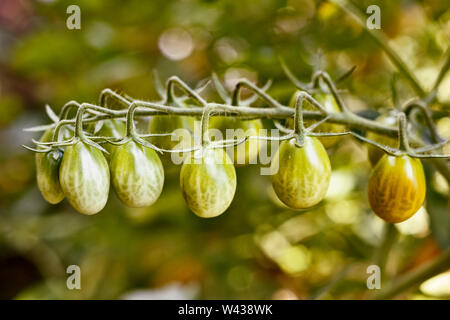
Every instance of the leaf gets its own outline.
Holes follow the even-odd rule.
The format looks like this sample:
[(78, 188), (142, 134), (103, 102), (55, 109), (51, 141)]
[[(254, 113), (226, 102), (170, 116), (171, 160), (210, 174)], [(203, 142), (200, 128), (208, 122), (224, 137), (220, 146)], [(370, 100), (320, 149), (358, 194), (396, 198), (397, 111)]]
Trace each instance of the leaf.
[(352, 75), (352, 73), (356, 70), (357, 66), (355, 65), (354, 65), (337, 79), (336, 82), (337, 83), (341, 82), (345, 80)]
[[(253, 95), (246, 99), (241, 101), (241, 104), (244, 105), (249, 105), (256, 101), (256, 100), (260, 98), (260, 97), (258, 94), (254, 93)], [(270, 78), (262, 88), (259, 88), (264, 92), (265, 92), (269, 89), (272, 84), (272, 80)]]
[(23, 131), (28, 132), (35, 132), (46, 131), (46, 130), (51, 128), (55, 126), (55, 124), (50, 124), (46, 125), (41, 125), (28, 128), (24, 128)]
[(104, 123), (104, 121), (97, 121), (99, 122), (95, 123), (94, 134), (98, 133), (102, 127)]
[(56, 114), (47, 103), (45, 106), (45, 108), (46, 112), (49, 117), (52, 121), (56, 123), (57, 122), (59, 121), (59, 117)]
[(208, 86), (211, 82), (211, 80), (209, 79), (202, 79), (197, 85), (195, 89), (195, 92), (199, 94), (203, 92)]
[(225, 103), (229, 103), (231, 99), (229, 94), (225, 88), (220, 81), (216, 73), (212, 73), (212, 80), (217, 91), (217, 92), (221, 98)]
[(162, 84), (161, 80), (159, 76), (159, 74), (155, 68), (153, 71), (153, 79), (154, 85), (158, 94), (161, 98), (164, 98), (165, 94), (164, 92), (164, 88)]
[(109, 154), (109, 152), (102, 147), (97, 143), (96, 143), (91, 140), (87, 139), (83, 141), (85, 143), (101, 151), (106, 154)]
[(307, 89), (308, 85), (301, 82), (293, 73), (287, 65), (284, 59), (280, 56), (279, 59), (279, 61), (283, 70), (285, 74), (288, 78), (294, 85), (296, 87), (301, 90), (306, 91), (307, 91)]

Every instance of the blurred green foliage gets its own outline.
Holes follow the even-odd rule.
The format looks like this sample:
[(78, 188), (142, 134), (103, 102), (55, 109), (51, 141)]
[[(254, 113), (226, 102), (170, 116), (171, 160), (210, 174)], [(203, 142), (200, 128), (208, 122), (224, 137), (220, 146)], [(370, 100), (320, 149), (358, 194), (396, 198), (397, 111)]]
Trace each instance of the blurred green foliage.
[[(84, 216), (74, 211), (66, 201), (54, 207), (46, 203), (37, 190), (34, 174), (34, 155), (19, 147), (34, 136), (21, 131), (24, 127), (50, 122), (45, 118), (44, 105), (49, 104), (57, 111), (69, 100), (96, 102), (101, 89), (108, 87), (141, 99), (157, 99), (151, 72), (156, 68), (164, 79), (175, 74), (192, 85), (216, 72), (230, 89), (237, 78), (244, 76), (262, 84), (270, 78), (274, 83), (269, 93), (286, 104), (294, 90), (282, 71), (277, 57), (281, 55), (301, 80), (308, 81), (314, 70), (323, 69), (336, 78), (353, 66), (358, 67), (353, 75), (338, 86), (347, 90), (345, 97), (352, 110), (392, 108), (391, 82), (395, 69), (363, 29), (336, 6), (326, 1), (300, 0), (147, 1), (91, 0), (76, 1), (81, 10), (81, 30), (68, 30), (66, 9), (73, 1), (1, 0), (0, 8), (0, 298), (47, 299), (102, 299), (131, 297), (269, 299), (309, 298), (319, 295), (326, 298), (365, 298), (369, 292), (366, 287), (366, 266), (371, 264), (382, 237), (383, 223), (368, 208), (365, 190), (370, 169), (363, 145), (347, 137), (329, 151), (334, 171), (327, 199), (309, 211), (293, 211), (280, 204), (271, 188), (269, 177), (259, 175), (259, 166), (251, 165), (237, 169), (238, 185), (235, 198), (229, 210), (218, 218), (207, 220), (199, 218), (187, 209), (179, 188), (179, 168), (166, 162), (166, 181), (161, 198), (150, 208), (132, 209), (123, 206), (112, 191), (106, 209), (94, 216)], [(447, 0), (371, 1), (358, 1), (362, 10), (372, 3), (381, 6), (382, 29), (390, 38), (393, 46), (412, 69), (425, 87), (429, 87), (439, 70), (441, 57), (450, 44), (450, 11)], [(386, 273), (391, 278), (438, 255), (443, 246), (449, 246), (450, 229), (448, 188), (432, 167), (427, 165), (429, 196), (433, 204), (399, 227), (400, 236), (389, 256)], [(66, 267), (71, 264), (80, 265), (82, 290), (67, 290), (66, 285)], [(397, 85), (401, 102), (415, 95), (401, 76)], [(450, 104), (450, 80), (447, 76), (438, 95), (441, 102)], [(402, 296), (408, 298), (449, 295), (417, 289)], [(346, 277), (327, 292), (321, 291), (345, 269)]]

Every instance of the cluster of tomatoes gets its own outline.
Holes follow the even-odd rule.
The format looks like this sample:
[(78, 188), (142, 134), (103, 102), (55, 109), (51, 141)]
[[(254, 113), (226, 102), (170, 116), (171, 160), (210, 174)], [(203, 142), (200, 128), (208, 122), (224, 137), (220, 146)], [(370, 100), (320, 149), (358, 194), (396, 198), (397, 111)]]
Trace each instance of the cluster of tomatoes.
[[(39, 189), (46, 200), (53, 204), (59, 203), (66, 197), (72, 206), (81, 213), (91, 215), (100, 212), (107, 203), (111, 183), (117, 195), (124, 204), (131, 207), (143, 207), (152, 205), (160, 196), (164, 182), (164, 170), (159, 155), (152, 149), (141, 145), (132, 139), (120, 145), (105, 144), (108, 155), (80, 140), (72, 145), (36, 154), (37, 180)], [(290, 208), (301, 209), (312, 207), (321, 201), (327, 192), (331, 174), (330, 160), (325, 148), (335, 144), (338, 137), (316, 137), (305, 134), (301, 146), (295, 137), (282, 142), (272, 160), (272, 185), (279, 199)], [(374, 212), (384, 220), (394, 223), (406, 220), (419, 210), (425, 198), (425, 178), (420, 160), (404, 156), (395, 157), (369, 145), (369, 159), (375, 165), (368, 183), (369, 202)], [(200, 217), (215, 217), (227, 210), (233, 199), (237, 185), (235, 165), (224, 149), (206, 146), (185, 156), (180, 173), (180, 186), (185, 200), (189, 208)], [(260, 120), (245, 121), (229, 117), (213, 117), (209, 126), (223, 130), (230, 128), (242, 128), (256, 132), (263, 127)], [(187, 117), (155, 116), (150, 123), (150, 133), (167, 132), (186, 125)], [(104, 120), (99, 135), (120, 138), (125, 132), (124, 123), (117, 120)], [(315, 94), (314, 98), (329, 112), (340, 112), (332, 94)], [(246, 158), (237, 163), (246, 163), (258, 153), (259, 142), (247, 141), (235, 149), (241, 148)], [(314, 132), (342, 132), (346, 126), (324, 122), (315, 128)], [(370, 133), (370, 139), (396, 148), (397, 140)], [(173, 148), (172, 142), (165, 137), (153, 137), (153, 143), (166, 149)], [(42, 138), (43, 142), (51, 141), (54, 130), (48, 129)], [(379, 121), (392, 126), (392, 117), (382, 117)], [(289, 118), (285, 125), (292, 128), (293, 124)], [(313, 107), (306, 103), (305, 109)], [(295, 94), (291, 106), (295, 103)], [(65, 134), (70, 134), (67, 128)]]
[[(368, 197), (371, 208), (380, 218), (391, 223), (398, 223), (406, 220), (413, 216), (420, 208), (425, 200), (426, 186), (423, 168), (419, 159), (415, 159), (405, 155), (399, 157), (386, 154), (379, 148), (368, 144), (368, 157), (373, 167), (368, 184)], [(273, 177), (273, 186), (279, 198), (288, 206), (294, 208), (303, 208), (311, 206), (323, 199), (327, 190), (330, 176), (330, 168), (328, 156), (323, 147), (332, 147), (337, 141), (339, 137), (310, 137), (306, 141), (302, 152), (286, 152), (285, 149), (298, 150), (287, 147), (287, 143), (280, 145), (280, 154), (282, 158), (275, 157), (286, 167), (284, 179), (280, 179), (279, 174)], [(319, 93), (312, 96), (329, 112), (340, 112), (339, 108), (332, 94)], [(399, 148), (399, 139), (388, 137), (375, 133), (369, 132), (366, 137), (385, 146)], [(325, 123), (316, 127), (315, 132), (342, 132), (346, 128), (341, 124)], [(394, 128), (397, 124), (397, 117), (393, 114), (385, 114), (376, 119), (380, 123)], [(291, 107), (295, 105), (296, 95), (295, 93), (290, 102)], [(294, 161), (286, 161), (295, 154), (299, 157)], [(306, 104), (305, 109), (314, 109), (311, 105)], [(309, 195), (305, 197), (299, 197), (298, 193)], [(292, 119), (287, 122), (292, 126)], [(286, 190), (293, 190), (287, 193)], [(290, 145), (294, 145), (291, 140)], [(306, 148), (311, 145), (309, 150)]]

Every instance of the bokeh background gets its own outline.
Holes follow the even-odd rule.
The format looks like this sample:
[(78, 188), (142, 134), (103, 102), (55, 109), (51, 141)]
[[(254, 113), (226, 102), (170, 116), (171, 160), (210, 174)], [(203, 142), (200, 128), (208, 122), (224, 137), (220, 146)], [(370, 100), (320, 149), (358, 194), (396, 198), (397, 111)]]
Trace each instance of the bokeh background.
[[(73, 1), (51, 0), (0, 0), (0, 299), (131, 299), (135, 298), (266, 299), (363, 299), (368, 297), (366, 267), (373, 263), (383, 234), (384, 223), (371, 212), (366, 198), (366, 185), (370, 170), (365, 146), (351, 138), (345, 138), (329, 150), (333, 171), (329, 192), (321, 204), (308, 211), (293, 211), (280, 204), (271, 188), (269, 177), (260, 175), (258, 164), (237, 169), (238, 185), (235, 198), (229, 210), (218, 218), (206, 220), (197, 217), (186, 208), (178, 183), (179, 168), (166, 164), (166, 181), (162, 195), (155, 205), (141, 209), (125, 208), (112, 191), (106, 209), (94, 216), (83, 216), (70, 207), (66, 200), (55, 207), (46, 203), (36, 187), (34, 155), (20, 146), (40, 136), (21, 131), (26, 127), (48, 123), (44, 108), (47, 103), (57, 112), (69, 100), (96, 103), (101, 89), (108, 87), (141, 99), (157, 99), (151, 71), (157, 69), (163, 80), (175, 74), (193, 86), (215, 71), (230, 90), (241, 76), (262, 85), (270, 78), (274, 81), (269, 93), (285, 104), (295, 89), (283, 73), (278, 60), (280, 55), (301, 80), (308, 81), (313, 71), (323, 69), (336, 78), (355, 65), (357, 69), (350, 78), (339, 84), (351, 109), (374, 118), (381, 109), (394, 107), (391, 86), (395, 69), (361, 26), (336, 6), (326, 1), (298, 0), (149, 1), (89, 0), (75, 1), (81, 9), (81, 31), (66, 28), (67, 8)], [(380, 6), (382, 30), (390, 39), (390, 43), (415, 73), (425, 88), (430, 87), (439, 71), (443, 55), (450, 43), (450, 12), (448, 0), (427, 0), (379, 1), (357, 1), (361, 9), (375, 3)], [(428, 185), (426, 206), (410, 220), (396, 226), (398, 237), (387, 258), (385, 279), (392, 279), (434, 258), (450, 245), (449, 187), (445, 180), (425, 161)], [(399, 295), (407, 299), (450, 297), (450, 273), (445, 273)], [(81, 290), (68, 290), (66, 268), (73, 263), (81, 267)], [(415, 96), (401, 75), (396, 85), (400, 102)], [(450, 79), (448, 75), (441, 84), (438, 97), (441, 104), (450, 104)], [(450, 117), (437, 122), (442, 135), (448, 134)]]

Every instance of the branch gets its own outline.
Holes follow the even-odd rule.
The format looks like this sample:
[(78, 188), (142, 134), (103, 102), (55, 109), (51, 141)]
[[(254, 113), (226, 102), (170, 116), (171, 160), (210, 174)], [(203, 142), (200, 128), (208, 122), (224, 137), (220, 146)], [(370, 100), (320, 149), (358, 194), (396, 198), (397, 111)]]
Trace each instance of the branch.
[(345, 0), (329, 0), (337, 5), (354, 18), (366, 31), (384, 51), (393, 63), (398, 69), (406, 78), (410, 83), (415, 92), (422, 98), (426, 96), (426, 93), (413, 73), (405, 63), (389, 45), (388, 42), (388, 38), (381, 32), (375, 29), (368, 29), (365, 22), (367, 18), (361, 13), (359, 9), (349, 2)]
[(444, 64), (439, 73), (433, 86), (433, 91), (436, 91), (444, 78), (444, 77), (450, 68), (450, 47), (447, 51), (445, 60)]
[(372, 297), (379, 300), (384, 300), (392, 298), (403, 291), (417, 286), (426, 280), (440, 273), (445, 271), (450, 268), (450, 249), (446, 249), (439, 257), (423, 266), (413, 270), (397, 278), (397, 279), (384, 289), (383, 289), (378, 293)]
[(416, 109), (420, 111), (422, 114), (426, 122), (426, 124), (430, 132), (431, 137), (434, 143), (438, 143), (444, 139), (440, 137), (434, 122), (433, 122), (431, 113), (430, 111), (422, 101), (415, 99), (413, 99), (406, 103), (404, 108), (404, 112), (408, 115), (410, 114), (412, 110)]
[[(264, 91), (270, 83), (261, 89), (246, 79), (242, 79), (238, 82), (231, 98), (231, 104), (210, 103), (203, 99), (197, 91), (190, 88), (187, 84), (177, 77), (170, 77), (166, 84), (166, 97), (165, 102), (149, 102), (121, 95), (109, 89), (104, 89), (100, 96), (100, 106), (87, 103), (79, 104), (73, 101), (66, 104), (60, 117), (59, 121), (49, 126), (54, 129), (54, 140), (48, 143), (33, 142), (47, 150), (49, 148), (66, 146), (75, 140), (58, 141), (58, 132), (64, 125), (75, 126), (75, 137), (103, 151), (102, 147), (92, 140), (103, 139), (98, 143), (111, 142), (111, 137), (98, 137), (94, 138), (84, 133), (83, 128), (84, 124), (110, 119), (128, 119), (127, 123), (133, 122), (135, 117), (162, 116), (182, 116), (201, 117), (205, 115), (204, 110), (210, 109), (215, 111), (208, 116), (216, 116), (235, 117), (244, 120), (248, 120), (265, 118), (270, 119), (293, 119), (297, 111), (281, 104)], [(296, 93), (317, 108), (319, 112), (309, 110), (302, 112), (302, 117), (309, 120), (315, 120), (319, 123), (327, 122), (347, 125), (348, 130), (356, 129), (373, 132), (395, 138), (399, 136), (400, 128), (393, 128), (362, 117), (354, 113), (345, 106), (332, 79), (326, 72), (321, 71), (314, 74), (311, 82), (308, 86), (312, 88), (317, 85), (321, 78), (327, 85), (341, 109), (342, 112), (329, 112), (306, 91), (300, 91)], [(431, 158), (438, 170), (450, 181), (450, 170), (444, 160), (436, 158), (449, 158), (450, 156), (437, 154), (419, 154), (425, 150), (431, 150), (428, 145), (419, 139), (410, 138), (419, 147), (417, 152), (409, 148), (402, 150), (393, 149), (379, 144), (352, 131), (347, 131), (339, 133), (308, 133), (309, 135), (324, 136), (351, 134), (362, 141), (372, 144), (393, 155), (407, 154), (417, 158)], [(246, 87), (271, 107), (254, 108), (250, 106), (240, 106), (239, 95), (241, 87)], [(175, 85), (201, 105), (170, 105), (176, 98), (173, 94), (173, 89)], [(119, 102), (125, 109), (115, 110), (107, 108), (106, 97), (112, 98)], [(161, 152), (167, 152), (150, 144), (135, 132), (131, 137), (140, 143)], [(76, 119), (66, 120), (67, 110), (75, 106), (78, 110)], [(404, 129), (405, 133), (401, 135), (405, 141), (409, 140)], [(213, 82), (220, 87), (218, 79), (213, 77)], [(33, 151), (40, 149), (25, 147)], [(132, 108), (131, 121), (129, 116)], [(432, 147), (438, 147), (440, 142)], [(47, 125), (39, 128), (48, 128)], [(30, 128), (37, 132), (36, 128)], [(431, 117), (427, 120), (431, 121)]]
[[(215, 103), (207, 103), (207, 106), (213, 106), (220, 107), (219, 111), (215, 112), (213, 116), (237, 117), (246, 120), (261, 118), (272, 119), (285, 119), (294, 118), (295, 110), (289, 107), (280, 105), (276, 108), (256, 107), (238, 106)], [(383, 125), (377, 122), (354, 114), (331, 113), (327, 115), (327, 122), (346, 125), (352, 128), (366, 131), (370, 131), (391, 137), (397, 137), (398, 133), (398, 129)], [(169, 106), (159, 103), (136, 100), (135, 102), (144, 107), (136, 111), (136, 116), (140, 117), (153, 116), (184, 116), (201, 117), (203, 113), (203, 109), (196, 106), (177, 107)], [(92, 123), (102, 120), (119, 118), (126, 119), (127, 109), (119, 110), (112, 110), (89, 104), (91, 107), (96, 107), (96, 111), (103, 113), (83, 120), (83, 123)], [(321, 120), (324, 116), (323, 112), (304, 110), (303, 113), (304, 118), (308, 120)], [(60, 120), (56, 126), (75, 125), (75, 119), (69, 120)], [(49, 128), (47, 126), (40, 126), (35, 129)]]
[(378, 265), (381, 271), (381, 279), (384, 279), (384, 275), (386, 274), (385, 269), (387, 260), (389, 253), (397, 238), (398, 234), (395, 225), (390, 223), (385, 223), (385, 228), (382, 241), (375, 254), (374, 260), (376, 265)]

